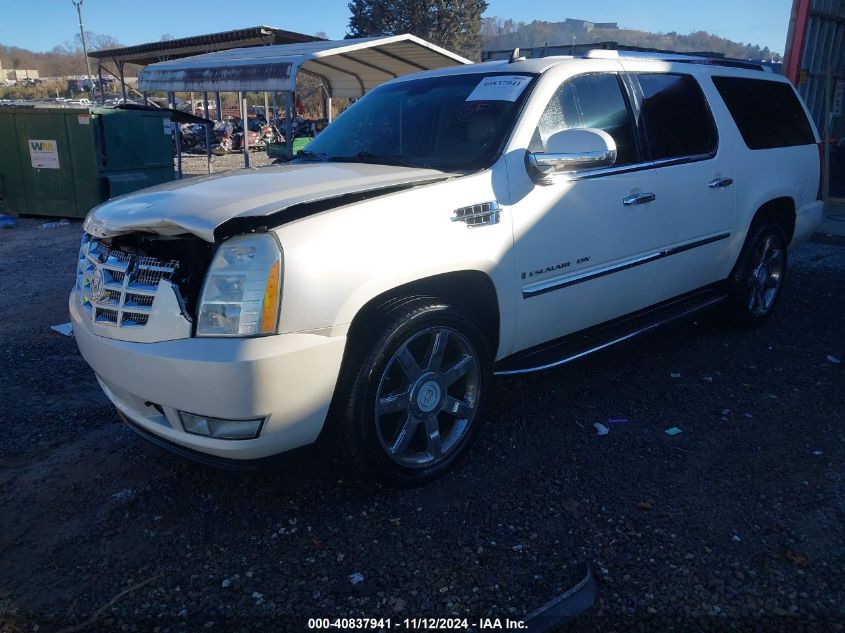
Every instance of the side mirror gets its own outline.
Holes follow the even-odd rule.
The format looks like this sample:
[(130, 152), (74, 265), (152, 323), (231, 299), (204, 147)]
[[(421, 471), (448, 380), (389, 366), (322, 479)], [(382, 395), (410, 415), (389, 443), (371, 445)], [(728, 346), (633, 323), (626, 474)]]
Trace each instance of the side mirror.
[(546, 142), (546, 152), (526, 153), (526, 160), (529, 173), (533, 179), (543, 184), (549, 184), (556, 173), (610, 166), (615, 163), (617, 155), (616, 143), (609, 134), (601, 130), (593, 128), (572, 128), (555, 133)]

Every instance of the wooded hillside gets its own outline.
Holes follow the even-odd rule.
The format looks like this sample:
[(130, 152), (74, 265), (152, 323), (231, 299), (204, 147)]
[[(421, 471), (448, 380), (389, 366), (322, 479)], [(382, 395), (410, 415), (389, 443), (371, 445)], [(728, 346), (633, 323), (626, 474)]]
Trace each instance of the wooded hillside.
[(628, 29), (594, 29), (588, 33), (563, 22), (534, 21), (527, 23), (492, 17), (483, 19), (481, 31), (484, 50), (510, 49), (516, 47), (541, 47), (547, 44), (551, 46), (607, 41), (612, 41), (621, 44), (681, 52), (713, 52), (736, 58), (781, 62), (781, 55), (754, 44), (737, 42), (701, 31), (683, 35), (675, 32), (659, 33)]
[[(594, 29), (588, 33), (581, 29), (576, 29), (564, 22), (533, 21), (528, 23), (493, 17), (482, 18), (481, 35), (484, 50), (492, 50), (551, 45), (583, 44), (592, 42), (613, 41), (622, 44), (684, 52), (705, 51), (720, 53), (730, 57), (746, 59), (781, 61), (781, 55), (753, 44), (737, 42), (701, 31), (683, 35), (675, 32), (659, 33), (627, 29)], [(41, 53), (0, 44), (0, 62), (5, 69), (37, 69), (42, 77), (57, 77), (86, 74), (80, 38), (77, 34), (75, 39), (56, 46), (51, 51)], [(87, 32), (89, 50), (99, 50), (123, 46), (114, 37)], [(137, 68), (127, 68), (127, 75), (136, 74)]]

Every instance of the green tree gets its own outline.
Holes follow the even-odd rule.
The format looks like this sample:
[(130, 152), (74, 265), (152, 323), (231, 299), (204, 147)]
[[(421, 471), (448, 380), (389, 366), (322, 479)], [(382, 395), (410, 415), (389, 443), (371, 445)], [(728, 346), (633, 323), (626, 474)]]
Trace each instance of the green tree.
[(363, 37), (409, 33), (470, 58), (478, 59), (480, 54), (482, 15), (488, 5), (487, 0), (351, 0), (348, 6), (351, 13), (348, 37)]

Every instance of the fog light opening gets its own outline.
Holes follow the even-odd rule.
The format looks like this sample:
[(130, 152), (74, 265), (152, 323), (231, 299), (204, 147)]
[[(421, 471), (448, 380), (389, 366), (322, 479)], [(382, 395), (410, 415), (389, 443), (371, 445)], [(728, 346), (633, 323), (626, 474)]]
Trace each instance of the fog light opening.
[(262, 429), (264, 418), (245, 420), (230, 420), (198, 415), (180, 411), (179, 415), (184, 429), (187, 433), (218, 439), (236, 440), (249, 439), (254, 439), (258, 437)]

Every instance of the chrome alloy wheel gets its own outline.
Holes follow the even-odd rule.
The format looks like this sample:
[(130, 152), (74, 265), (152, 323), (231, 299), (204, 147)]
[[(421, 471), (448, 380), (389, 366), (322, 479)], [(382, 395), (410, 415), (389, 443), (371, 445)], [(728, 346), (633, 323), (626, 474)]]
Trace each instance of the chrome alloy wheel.
[(763, 316), (770, 310), (781, 287), (784, 267), (784, 251), (779, 239), (773, 235), (769, 235), (759, 246), (753, 258), (749, 277), (747, 281), (748, 288), (747, 305), (750, 312), (757, 316)]
[(379, 440), (388, 457), (402, 466), (414, 468), (428, 468), (447, 458), (467, 433), (480, 404), (480, 370), (476, 352), (466, 337), (456, 330), (446, 327), (433, 327), (418, 332), (402, 344), (389, 360), (381, 377), (376, 395), (375, 408), (376, 427)]

